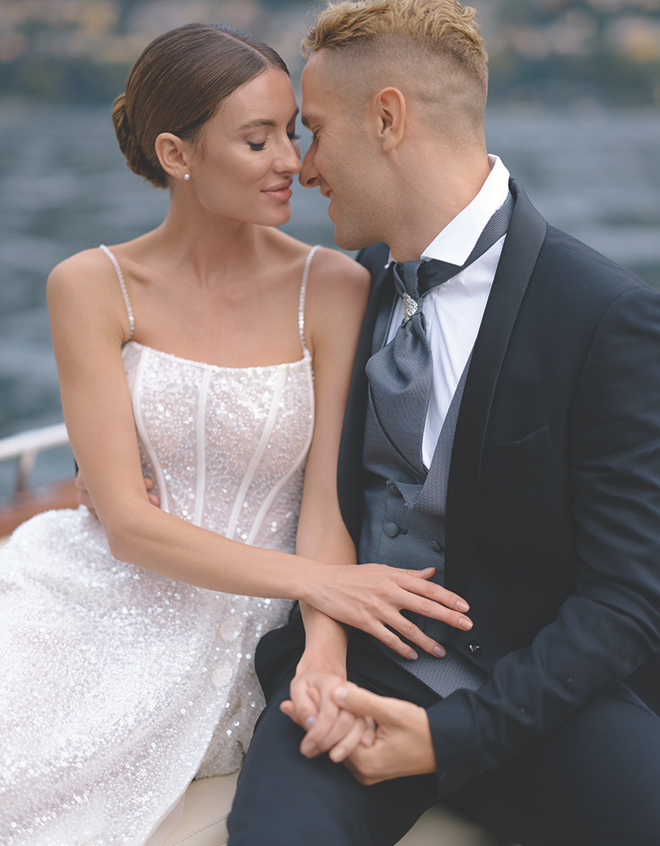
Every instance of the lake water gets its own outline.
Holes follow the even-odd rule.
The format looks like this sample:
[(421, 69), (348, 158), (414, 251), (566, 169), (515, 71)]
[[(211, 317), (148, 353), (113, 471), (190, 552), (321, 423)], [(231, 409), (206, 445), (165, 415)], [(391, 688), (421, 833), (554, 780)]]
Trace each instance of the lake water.
[[(153, 188), (128, 171), (118, 151), (107, 108), (68, 108), (0, 104), (0, 437), (62, 420), (45, 303), (45, 280), (51, 267), (68, 255), (101, 242), (114, 243), (131, 238), (163, 220), (168, 193)], [(660, 111), (602, 111), (587, 105), (555, 112), (507, 107), (489, 107), (487, 123), (489, 150), (501, 156), (513, 175), (520, 179), (533, 203), (552, 224), (564, 229), (660, 288)], [(332, 225), (326, 213), (327, 203), (318, 192), (297, 188), (294, 197), (294, 214), (286, 230), (308, 242), (332, 246)], [(37, 467), (36, 481), (69, 473), (71, 456), (61, 451), (42, 458)], [(0, 498), (9, 491), (13, 469), (0, 465)]]

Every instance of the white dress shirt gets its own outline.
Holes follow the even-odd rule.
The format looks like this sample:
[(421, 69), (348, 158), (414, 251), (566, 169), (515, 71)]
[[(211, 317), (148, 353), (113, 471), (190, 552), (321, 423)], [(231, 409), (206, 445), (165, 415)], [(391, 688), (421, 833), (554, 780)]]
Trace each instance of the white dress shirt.
[[(467, 268), (446, 282), (432, 289), (421, 301), (433, 361), (433, 381), (423, 440), (423, 459), (426, 467), (430, 466), (438, 439), (447, 411), (476, 339), (501, 254), (504, 241), (504, 236)], [(488, 220), (505, 201), (509, 191), (509, 172), (497, 156), (489, 156), (491, 171), (480, 191), (470, 204), (448, 224), (422, 253), (422, 260), (433, 258), (460, 265), (467, 260)], [(401, 300), (395, 307), (387, 341), (392, 340), (403, 318), (403, 304)]]

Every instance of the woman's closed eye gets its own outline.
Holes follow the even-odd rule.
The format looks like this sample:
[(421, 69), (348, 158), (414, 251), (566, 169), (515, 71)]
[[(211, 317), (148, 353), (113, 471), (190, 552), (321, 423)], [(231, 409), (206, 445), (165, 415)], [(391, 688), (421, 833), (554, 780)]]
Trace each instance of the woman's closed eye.
[[(249, 141), (247, 142), (252, 151), (263, 151), (265, 148), (267, 142), (267, 138), (263, 141), (259, 142)], [(286, 134), (292, 143), (299, 141), (300, 137), (296, 132), (290, 132)]]

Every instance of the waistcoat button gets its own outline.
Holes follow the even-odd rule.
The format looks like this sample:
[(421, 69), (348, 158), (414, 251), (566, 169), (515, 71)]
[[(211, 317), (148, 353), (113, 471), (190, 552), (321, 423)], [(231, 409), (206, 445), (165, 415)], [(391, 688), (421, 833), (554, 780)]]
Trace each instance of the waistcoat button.
[(471, 641), (468, 645), (468, 650), (474, 657), (479, 658), (482, 656), (482, 648), (480, 644), (475, 641)]
[(442, 547), (439, 541), (435, 540), (433, 540), (429, 542), (429, 546), (431, 550), (437, 553), (439, 553), (442, 551)]
[(401, 492), (392, 480), (389, 480), (385, 483), (388, 490), (388, 495), (401, 498), (402, 496)]
[(384, 532), (387, 536), (391, 538), (395, 538), (399, 534), (400, 530), (399, 526), (394, 522), (386, 522), (384, 525)]

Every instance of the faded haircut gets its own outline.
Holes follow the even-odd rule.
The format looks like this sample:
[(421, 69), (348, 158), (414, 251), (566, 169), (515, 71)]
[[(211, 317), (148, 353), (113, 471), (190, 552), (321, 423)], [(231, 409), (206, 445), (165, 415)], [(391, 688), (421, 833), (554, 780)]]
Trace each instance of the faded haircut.
[(355, 2), (330, 3), (319, 15), (304, 39), (301, 46), (304, 55), (309, 58), (313, 53), (323, 49), (353, 53), (352, 47), (370, 53), (377, 48), (376, 42), (387, 42), (388, 48), (394, 51), (394, 59), (401, 58), (412, 40), (421, 50), (439, 57), (452, 60), (457, 70), (462, 69), (483, 91), (485, 103), (488, 76), (487, 55), (476, 19), (476, 11), (453, 0), (361, 0)]

